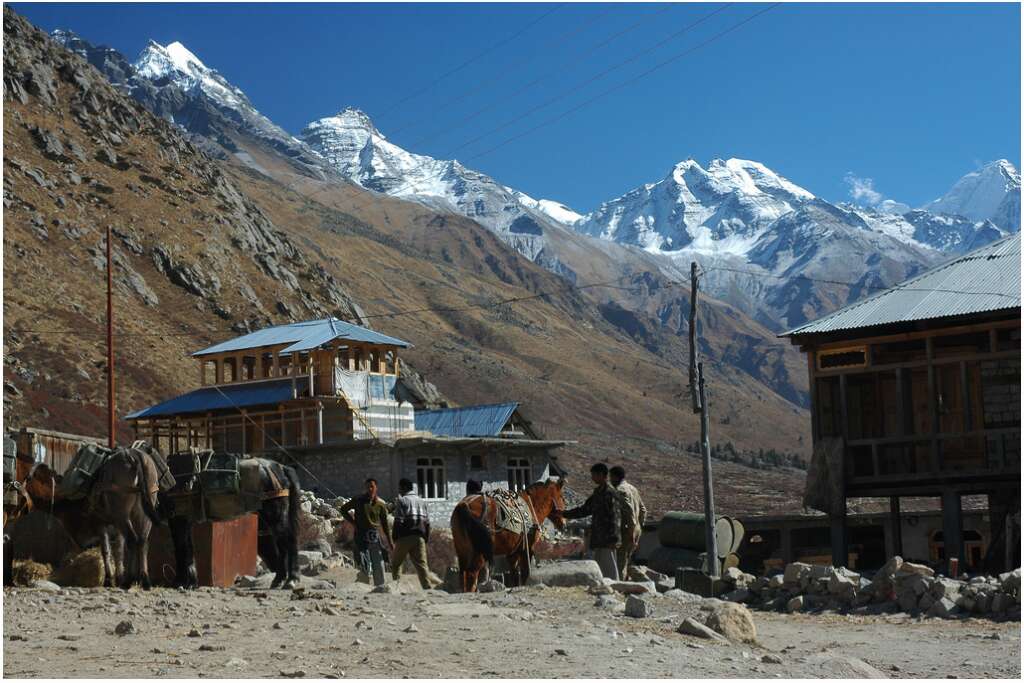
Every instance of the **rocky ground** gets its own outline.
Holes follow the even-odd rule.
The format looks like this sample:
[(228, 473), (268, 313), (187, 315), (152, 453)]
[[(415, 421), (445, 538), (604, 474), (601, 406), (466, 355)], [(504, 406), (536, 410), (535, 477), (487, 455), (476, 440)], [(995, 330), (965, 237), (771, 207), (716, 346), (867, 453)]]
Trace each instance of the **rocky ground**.
[(469, 595), (420, 590), (413, 577), (407, 577), (390, 593), (372, 593), (348, 567), (336, 566), (317, 578), (303, 578), (305, 589), (298, 593), (257, 588), (131, 591), (74, 588), (51, 591), (21, 588), (4, 590), (4, 677), (348, 677), (352, 678), (449, 677), (899, 677), (1020, 677), (1020, 623), (968, 617), (953, 621), (896, 614), (853, 617), (832, 612), (790, 615), (753, 610), (757, 641), (748, 644), (679, 634), (678, 625), (707, 606), (675, 591), (647, 597), (650, 614), (641, 618), (626, 616), (622, 594), (602, 589), (539, 586)]

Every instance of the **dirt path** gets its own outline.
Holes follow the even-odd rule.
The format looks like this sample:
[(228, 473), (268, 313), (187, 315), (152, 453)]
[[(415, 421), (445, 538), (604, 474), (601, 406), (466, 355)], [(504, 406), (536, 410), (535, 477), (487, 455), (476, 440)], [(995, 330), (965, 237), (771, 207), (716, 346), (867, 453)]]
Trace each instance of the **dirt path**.
[[(127, 592), (102, 589), (67, 589), (57, 594), (29, 588), (4, 590), (4, 677), (276, 677), (283, 676), (375, 678), (432, 677), (782, 677), (863, 676), (873, 672), (864, 662), (890, 677), (1020, 677), (1020, 624), (971, 619), (966, 621), (912, 620), (906, 617), (790, 616), (755, 612), (759, 645), (723, 645), (674, 633), (682, 606), (659, 596), (653, 618), (635, 620), (593, 605), (596, 600), (581, 589), (532, 588), (480, 595), (450, 595), (402, 582), (403, 594), (370, 594), (366, 585), (355, 584), (350, 570), (338, 570), (332, 577), (340, 587), (332, 590), (307, 589), (302, 599), (282, 591), (205, 589), (189, 593), (166, 589)], [(113, 632), (121, 621), (130, 621), (135, 632), (120, 636)]]

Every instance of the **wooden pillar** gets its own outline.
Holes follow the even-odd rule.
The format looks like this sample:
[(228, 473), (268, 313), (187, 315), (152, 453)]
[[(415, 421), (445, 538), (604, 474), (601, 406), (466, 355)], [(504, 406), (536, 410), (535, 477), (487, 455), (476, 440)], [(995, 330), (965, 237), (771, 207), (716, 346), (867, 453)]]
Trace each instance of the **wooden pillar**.
[(817, 402), (817, 394), (816, 359), (817, 349), (811, 348), (807, 352), (808, 369), (812, 435), (812, 444), (817, 443), (820, 433), (820, 417)]
[(784, 525), (780, 531), (780, 553), (785, 564), (789, 564), (795, 561), (796, 558), (793, 556), (792, 537), (792, 529), (788, 526)]
[(264, 371), (264, 354), (261, 349), (257, 349), (255, 355), (254, 378), (259, 379), (263, 379)]
[(970, 391), (968, 365), (966, 361), (960, 361), (960, 368), (961, 398), (963, 414), (963, 423), (960, 431), (968, 432), (973, 430), (973, 421), (972, 408), (970, 398)]
[(939, 429), (938, 407), (937, 400), (937, 385), (933, 360), (934, 347), (932, 337), (927, 337), (926, 342), (927, 371), (929, 411), (930, 419), (930, 464), (932, 473), (939, 473), (939, 444), (937, 436)]
[(323, 402), (317, 402), (316, 417), (317, 432), (316, 437), (316, 445), (321, 445), (324, 443), (323, 430)]
[(946, 562), (945, 574), (950, 577), (950, 559), (959, 558), (959, 572), (965, 571), (965, 559), (962, 535), (961, 501), (958, 491), (947, 489), (942, 492), (942, 504), (943, 534)]
[(223, 367), (222, 358), (217, 357), (213, 359), (214, 365), (215, 384), (223, 384)]
[(846, 567), (848, 564), (848, 533), (846, 516), (845, 511), (841, 514), (835, 515), (829, 515), (830, 519), (832, 552), (832, 565), (838, 567)]
[(199, 364), (200, 386), (206, 386), (206, 361), (200, 357)]
[(889, 556), (903, 555), (902, 540), (902, 526), (900, 508), (900, 500), (898, 496), (890, 496), (890, 541)]
[(246, 433), (247, 420), (246, 417), (246, 412), (244, 409), (240, 411), (241, 418), (241, 450), (243, 454), (247, 452)]
[(276, 378), (281, 376), (279, 354), (277, 349), (272, 352), (272, 365), (271, 376)]

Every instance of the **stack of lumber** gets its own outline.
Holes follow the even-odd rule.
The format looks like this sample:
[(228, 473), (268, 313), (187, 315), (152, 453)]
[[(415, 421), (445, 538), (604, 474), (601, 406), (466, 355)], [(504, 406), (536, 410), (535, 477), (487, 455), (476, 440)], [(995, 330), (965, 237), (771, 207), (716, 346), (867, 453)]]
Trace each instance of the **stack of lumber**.
[[(648, 565), (657, 571), (673, 575), (678, 568), (694, 568), (701, 569), (705, 567), (706, 545), (705, 518), (703, 514), (690, 512), (668, 512), (659, 524), (657, 533), (659, 545), (649, 556)], [(720, 573), (739, 564), (739, 557), (735, 554), (743, 539), (744, 529), (740, 521), (734, 518), (722, 516), (716, 518), (714, 527), (717, 549), (717, 561)]]

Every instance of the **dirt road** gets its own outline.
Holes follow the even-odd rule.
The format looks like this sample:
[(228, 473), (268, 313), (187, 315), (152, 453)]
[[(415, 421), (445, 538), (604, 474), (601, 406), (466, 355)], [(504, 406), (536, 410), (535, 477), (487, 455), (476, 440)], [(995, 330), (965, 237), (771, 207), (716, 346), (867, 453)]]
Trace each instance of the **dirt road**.
[[(655, 616), (638, 620), (595, 604), (595, 598), (582, 589), (536, 587), (479, 595), (451, 595), (438, 591), (423, 592), (405, 577), (401, 593), (377, 594), (355, 581), (351, 570), (337, 569), (328, 577), (339, 583), (336, 589), (307, 588), (301, 597), (290, 592), (252, 589), (151, 590), (66, 589), (56, 594), (36, 589), (4, 590), (4, 677), (13, 677), (333, 677), (370, 678), (435, 677), (861, 677), (883, 674), (890, 677), (1020, 677), (1020, 622), (1000, 623), (984, 620), (913, 620), (906, 616), (860, 617), (755, 613), (758, 645), (720, 644), (674, 632), (687, 607), (663, 596), (655, 598)], [(123, 636), (115, 632), (122, 621), (132, 625)]]

